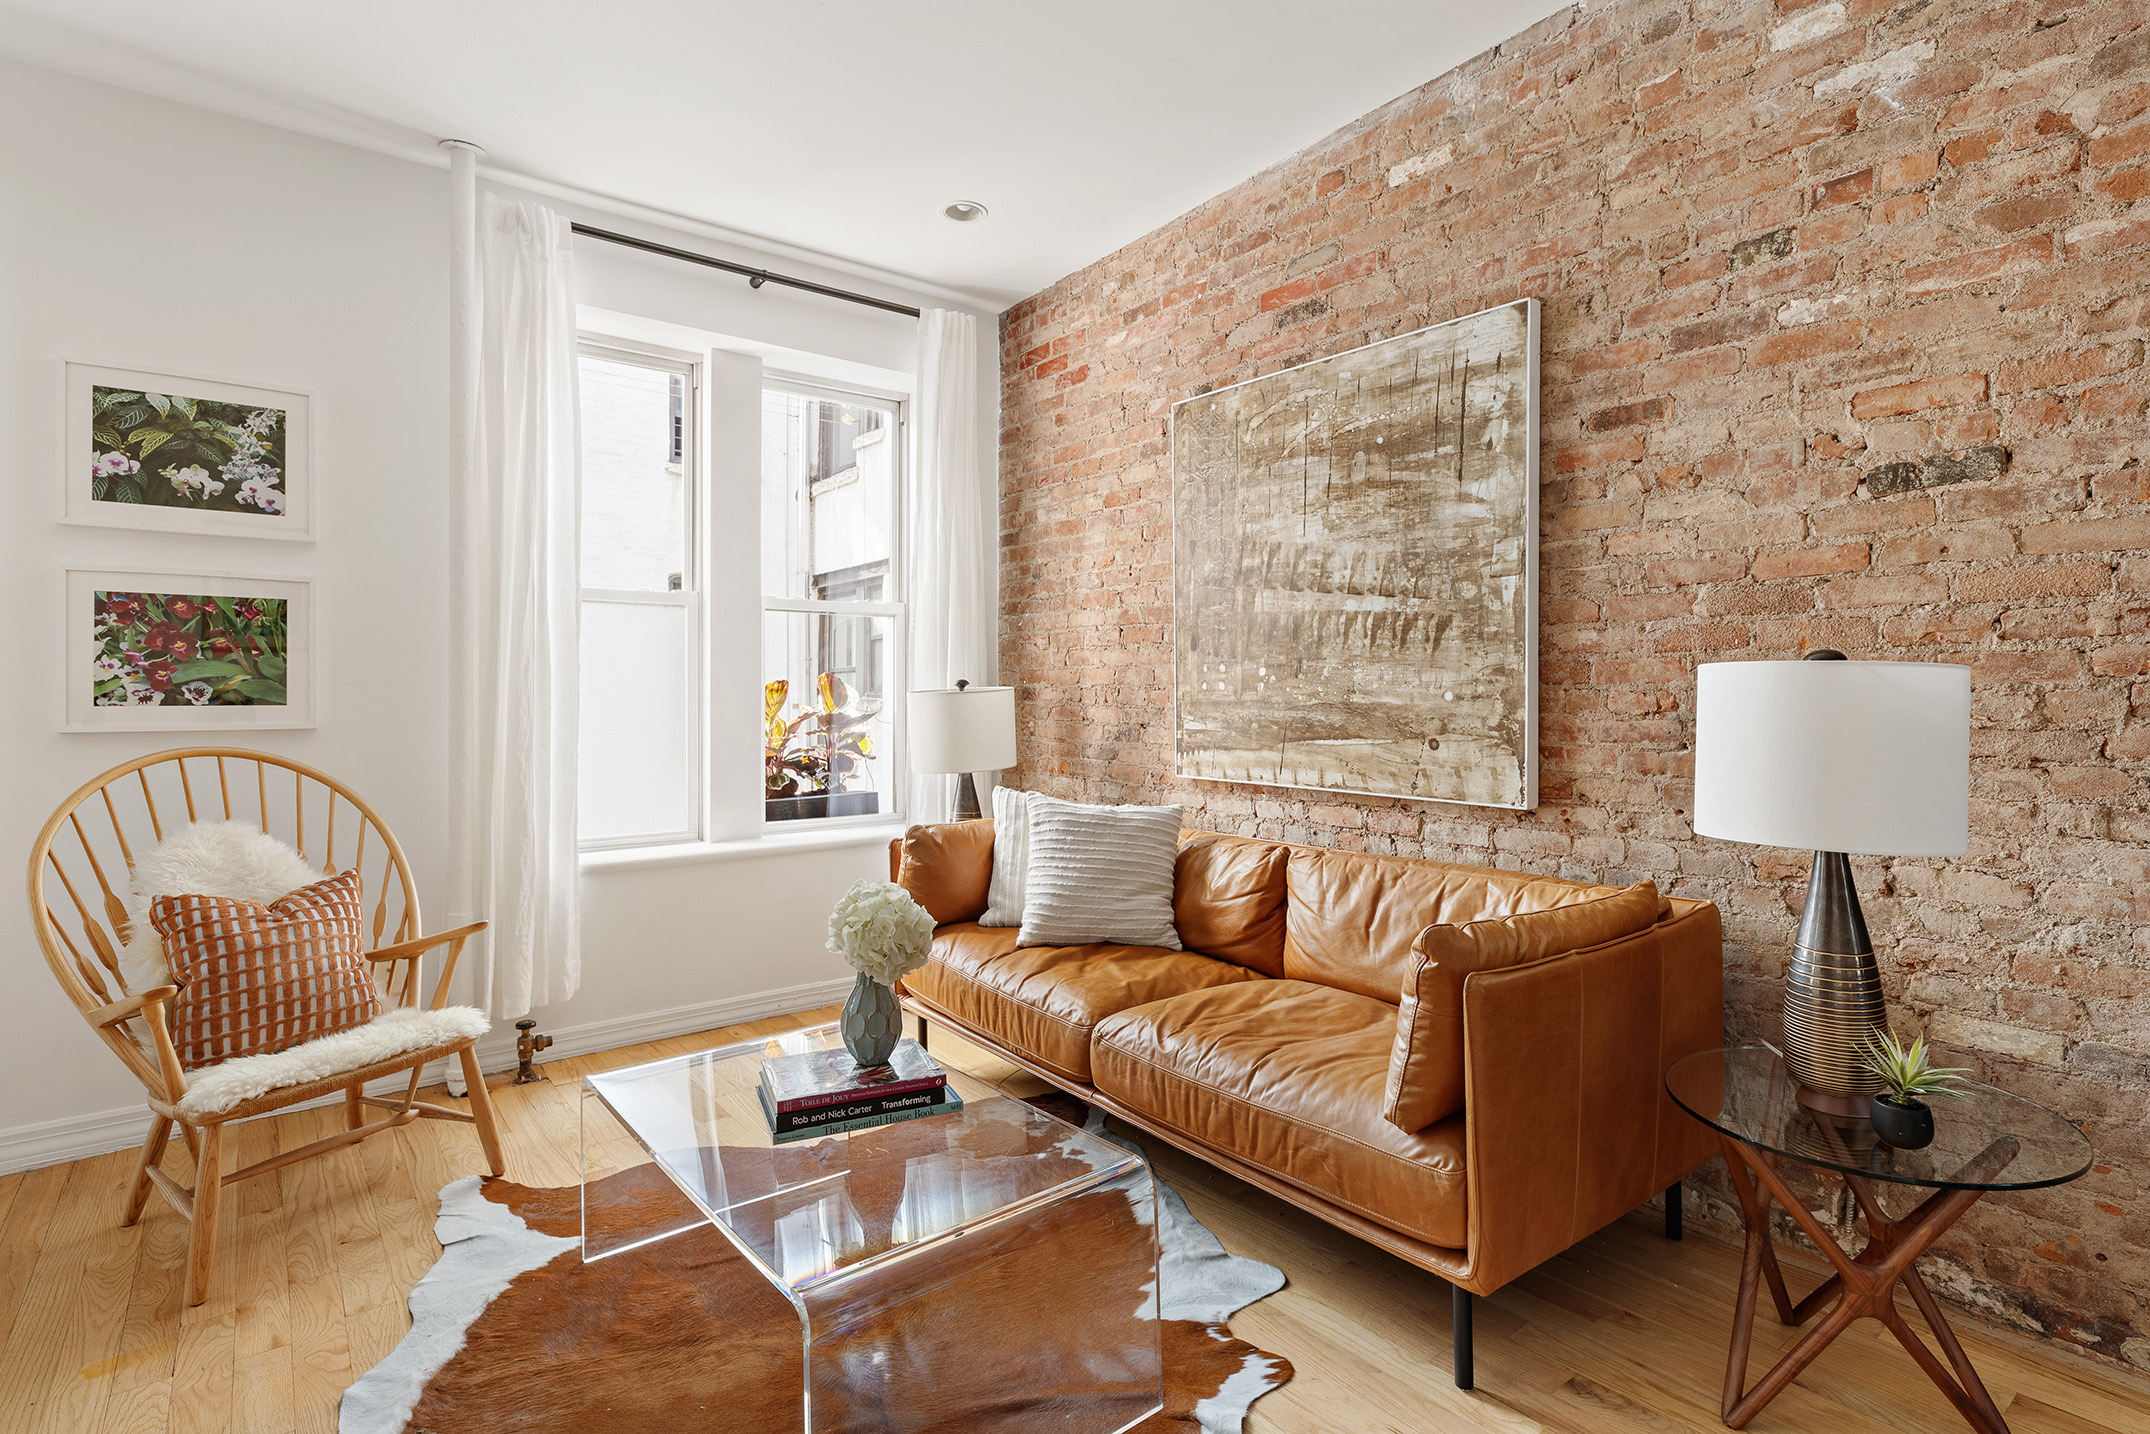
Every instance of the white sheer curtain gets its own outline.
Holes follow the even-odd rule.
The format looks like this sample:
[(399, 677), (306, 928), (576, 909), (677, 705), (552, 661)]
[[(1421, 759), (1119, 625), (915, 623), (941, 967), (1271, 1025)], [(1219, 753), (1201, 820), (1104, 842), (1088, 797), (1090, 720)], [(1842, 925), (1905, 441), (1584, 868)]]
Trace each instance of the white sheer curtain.
[[(998, 671), (998, 558), (995, 466), (981, 449), (977, 322), (973, 315), (929, 308), (921, 313), (913, 424), (915, 444), (908, 498), (909, 678), (912, 689), (945, 688), (964, 678), (974, 685), (992, 685)], [(955, 777), (914, 775), (910, 818), (918, 822), (945, 821), (952, 815)]]
[[(465, 193), (456, 210), (475, 222), (476, 234), (455, 246), (459, 440), (455, 468), (453, 613), (450, 917), (492, 922), (477, 947), (474, 998), (496, 1018), (509, 1019), (574, 995), (580, 979), (576, 790), (578, 653), (576, 336), (569, 221), (544, 207)], [(474, 159), (458, 177), (474, 190)]]

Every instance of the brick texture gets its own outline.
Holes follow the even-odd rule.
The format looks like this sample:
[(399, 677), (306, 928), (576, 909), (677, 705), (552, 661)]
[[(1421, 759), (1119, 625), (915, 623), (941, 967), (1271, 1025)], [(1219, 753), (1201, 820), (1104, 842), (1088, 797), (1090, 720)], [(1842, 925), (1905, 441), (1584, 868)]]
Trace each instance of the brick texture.
[[(1937, 1253), (1934, 1278), (1957, 1301), (2089, 1351), (2150, 1369), (2150, 749), (2150, 483), (2143, 352), (2150, 301), (2150, 6), (2136, 0), (1891, 5), (1646, 1), (1564, 11), (1017, 305), (1003, 318), (1002, 671), (1019, 690), (1023, 762), (1013, 781), (1074, 799), (1182, 802), (1193, 827), (1622, 882), (1645, 877), (1722, 906), (1730, 1036), (1773, 1034), (1803, 857), (1695, 837), (1689, 825), (1695, 663), (1837, 647), (1859, 655), (1966, 662), (1975, 669), (1973, 844), (1963, 859), (1857, 861), (1896, 1022), (1927, 1027), (1977, 1072), (2084, 1122), (2100, 1164), (2080, 1183), (1980, 1203)], [(1521, 297), (1543, 300), (1542, 808), (1528, 815), (1173, 779), (1169, 407), (1175, 400)]]

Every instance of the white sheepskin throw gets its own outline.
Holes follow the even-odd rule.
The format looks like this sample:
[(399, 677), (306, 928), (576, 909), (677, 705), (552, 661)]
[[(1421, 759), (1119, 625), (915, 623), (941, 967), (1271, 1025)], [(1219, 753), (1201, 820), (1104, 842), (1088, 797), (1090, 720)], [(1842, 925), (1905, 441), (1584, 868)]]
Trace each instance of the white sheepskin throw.
[(344, 1074), (403, 1054), (481, 1037), (491, 1028), (486, 1013), (470, 1007), (449, 1007), (439, 1010), (395, 1008), (363, 1026), (318, 1038), (284, 1051), (240, 1057), (191, 1073), (186, 1093), (177, 1106), (188, 1117), (214, 1116), (270, 1091)]
[(147, 918), (149, 907), (157, 896), (199, 894), (267, 904), (325, 877), (287, 844), (240, 820), (192, 824), (177, 830), (135, 861), (133, 885), (125, 900), (131, 935), (119, 955), (122, 978), (133, 993), (167, 984), (172, 980), (161, 937)]

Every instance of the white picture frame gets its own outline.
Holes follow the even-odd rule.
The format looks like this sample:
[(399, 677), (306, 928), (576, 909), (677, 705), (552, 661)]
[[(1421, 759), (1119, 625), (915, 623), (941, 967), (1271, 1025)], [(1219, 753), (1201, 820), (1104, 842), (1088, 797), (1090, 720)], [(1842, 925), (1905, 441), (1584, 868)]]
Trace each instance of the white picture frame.
[[(133, 369), (62, 358), (60, 362), (61, 414), (59, 521), (67, 524), (184, 534), (313, 542), (313, 394), (302, 390), (266, 387), (207, 376)], [(99, 388), (260, 412), (269, 409), (282, 413), (281, 431), (269, 434), (271, 449), (280, 442), (280, 466), (264, 451), (261, 465), (215, 468), (216, 456), (196, 451), (179, 453), (184, 463), (159, 465), (155, 449), (144, 455), (135, 443), (99, 443), (95, 415)], [(129, 501), (113, 496), (152, 482), (165, 466), (199, 473), (191, 489), (192, 503)], [(135, 466), (132, 472), (99, 474), (96, 470), (113, 457)], [(280, 497), (281, 512), (267, 511), (258, 501), (262, 489)], [(151, 427), (168, 425), (168, 414), (151, 414)], [(242, 454), (226, 453), (225, 464), (244, 459)], [(228, 446), (211, 437), (204, 442), (218, 449)], [(225, 417), (206, 409), (204, 417)]]
[[(170, 732), (301, 729), (317, 726), (313, 583), (304, 578), (70, 566), (64, 569), (65, 700), (61, 730), (71, 732), (149, 731)], [(262, 640), (241, 606), (230, 612), (201, 599), (224, 599), (230, 604), (284, 603), (281, 653), (252, 646)], [(258, 693), (217, 700), (217, 685), (250, 680), (275, 685), (261, 658), (281, 659), (283, 701), (260, 701)], [(100, 619), (100, 594), (131, 594), (140, 599), (141, 616), (123, 625)], [(98, 686), (118, 680), (124, 689), (155, 691), (155, 703), (112, 705), (99, 702)], [(231, 672), (197, 673), (195, 685), (210, 687), (209, 699), (185, 692), (188, 663), (218, 661)], [(150, 655), (150, 663), (139, 667), (111, 654), (115, 647)], [(195, 610), (174, 621), (164, 604), (171, 598), (185, 599)], [(214, 646), (219, 638), (250, 647), (235, 659)], [(160, 691), (153, 686), (160, 662), (167, 685)], [(181, 631), (153, 636), (160, 623)]]

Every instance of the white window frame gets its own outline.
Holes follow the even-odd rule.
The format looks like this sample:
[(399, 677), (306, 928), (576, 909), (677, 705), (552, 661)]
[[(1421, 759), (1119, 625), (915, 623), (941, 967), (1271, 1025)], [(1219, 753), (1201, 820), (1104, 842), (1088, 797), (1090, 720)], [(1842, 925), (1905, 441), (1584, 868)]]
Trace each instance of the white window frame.
[(764, 591), (762, 601), (764, 632), (768, 613), (785, 613), (875, 616), (891, 619), (885, 700), (893, 710), (884, 785), (876, 789), (883, 796), (883, 810), (875, 813), (777, 821), (763, 816), (764, 835), (833, 831), (903, 822), (906, 818), (910, 786), (907, 753), (907, 576), (903, 538), (906, 512), (905, 496), (908, 464), (908, 397), (861, 386), (844, 386), (772, 369), (763, 373), (762, 389), (816, 400), (884, 407), (892, 412), (889, 576), (884, 601), (872, 602), (779, 597)]
[[(684, 677), (688, 697), (686, 778), (693, 796), (688, 806), (692, 829), (599, 838), (578, 838), (578, 849), (587, 853), (700, 843), (708, 829), (710, 798), (707, 774), (710, 757), (705, 627), (706, 617), (700, 533), (707, 471), (699, 444), (703, 363), (694, 355), (585, 332), (577, 335), (577, 359), (587, 356), (685, 376), (687, 389), (681, 462), (685, 470), (685, 546), (681, 590), (660, 591), (578, 588), (578, 605), (593, 603), (684, 608), (687, 655)], [(579, 548), (581, 515), (578, 501), (577, 526)]]

